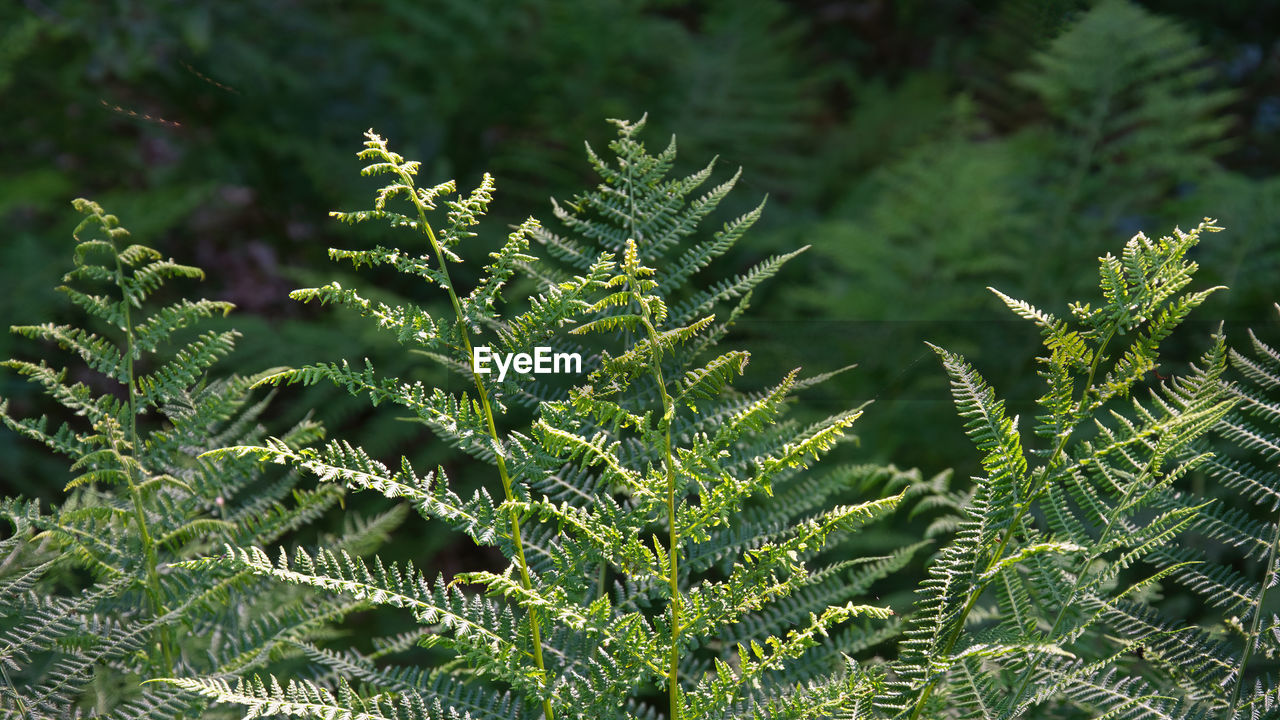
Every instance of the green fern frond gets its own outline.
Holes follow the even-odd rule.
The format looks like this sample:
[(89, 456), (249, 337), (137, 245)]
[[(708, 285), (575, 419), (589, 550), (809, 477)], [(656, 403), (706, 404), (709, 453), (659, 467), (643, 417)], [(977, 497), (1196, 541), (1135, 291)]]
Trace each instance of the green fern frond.
[[(1133, 398), (1127, 411), (1111, 401), (1130, 394), (1155, 365), (1162, 342), (1216, 288), (1182, 294), (1197, 268), (1186, 256), (1202, 234), (1219, 229), (1208, 220), (1194, 230), (1151, 241), (1140, 233), (1127, 243), (1120, 259), (1108, 254), (1099, 261), (1103, 305), (1072, 304), (1070, 320), (1061, 320), (1024, 302), (996, 293), (1014, 313), (1038, 325), (1045, 350), (1040, 373), (1049, 389), (1038, 401), (1041, 412), (1035, 434), (1045, 445), (1027, 452), (1013, 417), (978, 373), (958, 355), (939, 349), (966, 432), (982, 454), (985, 473), (966, 502), (952, 543), (941, 551), (924, 586), (920, 610), (906, 632), (901, 670), (906, 698), (888, 703), (914, 720), (951, 701), (973, 716), (1016, 717), (1058, 702), (1105, 710), (1112, 717), (1160, 717), (1206, 711), (1208, 699), (1222, 697), (1207, 678), (1222, 679), (1221, 664), (1161, 662), (1188, 690), (1163, 698), (1142, 680), (1113, 680), (1121, 670), (1117, 655), (1091, 663), (1069, 657), (1111, 644), (1114, 631), (1132, 648), (1181, 631), (1148, 622), (1134, 601), (1168, 579), (1197, 572), (1194, 565), (1169, 554), (1168, 547), (1204, 521), (1211, 504), (1173, 489), (1210, 456), (1192, 449), (1233, 407), (1217, 379), (1225, 370), (1226, 352), (1220, 336), (1191, 373), (1168, 382), (1145, 403)], [(1139, 564), (1152, 572), (1134, 574)], [(1166, 653), (1172, 644), (1155, 642)]]
[[(94, 382), (66, 382), (74, 369), (14, 360), (4, 364), (43, 388), (72, 418), (50, 432), (48, 421), (13, 417), (8, 402), (0, 401), (4, 424), (66, 457), (73, 476), (62, 504), (47, 516), (28, 506), (6, 504), (1, 512), (15, 527), (0, 574), (6, 620), (0, 633), (0, 661), (6, 669), (6, 690), (0, 694), (0, 709), (42, 717), (79, 717), (84, 706), (125, 719), (201, 715), (209, 703), (160, 685), (138, 687), (137, 680), (180, 672), (217, 672), (222, 639), (242, 650), (236, 670), (264, 669), (279, 660), (282, 640), (318, 636), (350, 610), (323, 600), (303, 605), (244, 572), (187, 576), (175, 571), (177, 561), (199, 555), (221, 542), (269, 543), (316, 519), (341, 499), (337, 488), (291, 492), (298, 477), (266, 478), (257, 463), (234, 461), (218, 466), (191, 457), (225, 443), (248, 442), (265, 434), (257, 423), (268, 401), (250, 399), (252, 381), (241, 378), (207, 380), (208, 370), (231, 350), (238, 332), (208, 331), (178, 343), (179, 332), (232, 309), (228, 302), (182, 299), (157, 309), (150, 298), (171, 279), (204, 277), (199, 269), (164, 259), (158, 251), (127, 242), (128, 232), (99, 206), (83, 199), (74, 204), (86, 216), (76, 229), (75, 268), (66, 275), (62, 292), (106, 329), (94, 333), (71, 324), (15, 327), (18, 334), (59, 344), (108, 383), (104, 391)], [(315, 423), (302, 422), (286, 434), (294, 444), (318, 437)]]
[[(745, 393), (733, 387), (747, 367), (748, 354), (715, 347), (746, 306), (746, 295), (795, 253), (778, 256), (704, 291), (689, 287), (694, 275), (731, 249), (761, 213), (758, 207), (703, 241), (695, 233), (735, 185), (737, 176), (696, 197), (715, 167), (669, 180), (676, 146), (650, 156), (637, 139), (642, 123), (617, 122), (616, 162), (588, 151), (602, 185), (553, 209), (567, 236), (529, 220), (510, 233), (470, 290), (455, 286), (452, 272), (492, 196), (492, 180), (456, 201), (452, 182), (421, 190), (414, 182), (418, 168), (370, 132), (363, 152), (367, 173), (389, 178), (368, 211), (335, 214), (343, 222), (381, 221), (417, 237), (427, 251), (419, 255), (391, 248), (330, 253), (334, 260), (394, 267), (445, 292), (454, 316), (431, 315), (414, 304), (377, 303), (335, 283), (294, 293), (294, 298), (344, 305), (395, 334), (399, 341), (468, 378), (476, 390), (448, 392), (338, 362), (273, 372), (256, 381), (263, 385), (331, 383), (370, 400), (409, 408), (434, 434), (496, 469), (501, 496), (481, 488), (464, 498), (451, 489), (442, 471), (420, 476), (403, 458), (398, 471), (344, 440), (309, 449), (267, 437), (222, 448), (200, 459), (211, 464), (256, 460), (405, 502), (507, 558), (501, 570), (466, 570), (433, 581), (412, 566), (359, 558), (326, 546), (282, 554), (278, 564), (254, 546), (229, 544), (226, 556), (177, 564), (183, 571), (237, 577), (245, 572), (409, 612), (425, 632), (420, 640), (451, 658), (429, 674), (387, 669), (361, 655), (298, 642), (293, 647), (328, 668), (325, 674), (340, 690), (351, 677), (369, 692), (324, 695), (324, 686), (207, 677), (169, 681), (199, 695), (239, 704), (250, 712), (391, 713), (391, 698), (440, 703), (438, 711), (493, 717), (497, 706), (521, 716), (655, 717), (639, 698), (655, 682), (666, 686), (671, 717), (790, 716), (770, 687), (814, 717), (869, 698), (867, 674), (849, 669), (838, 653), (877, 641), (892, 611), (859, 600), (869, 586), (906, 564), (920, 546), (858, 562), (812, 563), (827, 546), (896, 510), (904, 489), (875, 501), (831, 506), (828, 498), (844, 486), (884, 481), (886, 472), (866, 466), (815, 479), (806, 470), (835, 446), (862, 411), (842, 412), (808, 426), (784, 418), (794, 394), (821, 381), (791, 373), (773, 388)], [(517, 353), (553, 342), (598, 362), (558, 395), (528, 380), (483, 373), (473, 362), (474, 349), (487, 342), (492, 352)], [(512, 312), (501, 301), (519, 271), (541, 282), (526, 311)], [(738, 641), (704, 667), (695, 651), (727, 633)], [(545, 268), (529, 249), (531, 238), (569, 268)], [(532, 408), (527, 426), (504, 412), (510, 400)], [(820, 638), (838, 630), (842, 643), (819, 648)], [(772, 510), (766, 498), (777, 488), (786, 502)], [(863, 617), (854, 633), (838, 626)], [(731, 305), (717, 322), (718, 304)]]

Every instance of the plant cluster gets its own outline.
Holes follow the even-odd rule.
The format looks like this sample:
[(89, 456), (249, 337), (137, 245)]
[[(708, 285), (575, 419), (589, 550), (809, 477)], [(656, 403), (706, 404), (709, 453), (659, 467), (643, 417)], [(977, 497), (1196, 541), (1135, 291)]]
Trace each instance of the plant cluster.
[[(794, 417), (795, 397), (831, 378), (794, 371), (761, 387), (747, 386), (748, 352), (722, 348), (758, 286), (800, 251), (774, 256), (718, 282), (699, 282), (700, 272), (728, 253), (762, 213), (759, 205), (708, 235), (700, 230), (740, 177), (709, 185), (716, 166), (676, 175), (676, 143), (653, 155), (638, 139), (645, 122), (619, 122), (609, 158), (587, 151), (599, 185), (554, 206), (554, 226), (529, 219), (515, 227), (467, 287), (460, 279), (495, 187), (488, 175), (473, 192), (416, 183), (420, 167), (368, 132), (364, 174), (387, 178), (369, 210), (333, 213), (342, 223), (381, 225), (407, 242), (329, 252), (335, 262), (393, 271), (448, 302), (390, 302), (339, 281), (293, 292), (293, 298), (352, 310), (418, 360), (446, 368), (463, 381), (440, 386), (342, 360), (212, 382), (204, 373), (232, 348), (229, 330), (186, 337), (188, 325), (229, 309), (224, 303), (183, 300), (137, 318), (164, 278), (199, 274), (126, 240), (115, 219), (88, 202), (80, 233), (99, 227), (105, 237), (81, 239), (70, 281), (99, 283), (117, 294), (64, 291), (110, 332), (49, 324), (16, 330), (70, 348), (114, 386), (101, 392), (41, 363), (9, 362), (88, 423), (89, 430), (3, 416), (10, 427), (70, 457), (76, 478), (52, 515), (18, 499), (1, 506), (12, 527), (0, 573), (0, 708), (20, 717), (212, 717), (231, 708), (242, 715), (377, 719), (478, 718), (1228, 718), (1280, 718), (1280, 621), (1272, 610), (1280, 560), (1280, 481), (1275, 472), (1280, 354), (1255, 336), (1250, 353), (1231, 353), (1220, 331), (1193, 366), (1160, 377), (1161, 346), (1217, 288), (1196, 289), (1192, 250), (1215, 222), (1153, 240), (1140, 233), (1099, 263), (1100, 300), (1073, 303), (1062, 317), (996, 291), (1009, 310), (1039, 328), (1041, 393), (1031, 431), (963, 355), (935, 346), (983, 471), (969, 483), (876, 465), (815, 466), (846, 438), (865, 408), (845, 409), (812, 423)], [(390, 461), (352, 439), (324, 440), (311, 422), (274, 437), (257, 422), (267, 402), (248, 399), (255, 386), (334, 385), (377, 407), (387, 405), (471, 463), (423, 470), (405, 456)], [(472, 568), (448, 574), (374, 553), (376, 542), (408, 509), (479, 548)], [(474, 352), (481, 344), (507, 354), (549, 345), (587, 357), (585, 374), (561, 384), (476, 372)], [(373, 492), (404, 509), (351, 524), (347, 534), (295, 534), (348, 491)], [(335, 636), (356, 611), (407, 613), (414, 629), (349, 644)], [(858, 542), (867, 527), (922, 514), (932, 519), (928, 535), (870, 554)], [(877, 598), (879, 583), (929, 556), (914, 598), (893, 603)], [(1192, 613), (1163, 602), (1175, 585), (1204, 604)]]

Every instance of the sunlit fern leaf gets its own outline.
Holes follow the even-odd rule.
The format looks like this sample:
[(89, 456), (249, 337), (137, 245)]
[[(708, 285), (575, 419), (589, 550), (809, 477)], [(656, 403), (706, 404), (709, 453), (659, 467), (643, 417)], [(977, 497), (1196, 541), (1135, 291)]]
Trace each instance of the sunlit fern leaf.
[[(1109, 717), (1203, 717), (1229, 706), (1231, 659), (1225, 646), (1198, 628), (1163, 618), (1149, 600), (1162, 583), (1181, 578), (1215, 602), (1244, 602), (1233, 595), (1251, 584), (1172, 549), (1192, 531), (1230, 538), (1229, 526), (1240, 518), (1215, 510), (1205, 497), (1180, 489), (1189, 474), (1214, 463), (1202, 443), (1237, 403), (1220, 384), (1227, 357), (1224, 339), (1218, 335), (1194, 368), (1145, 393), (1139, 392), (1167, 337), (1214, 289), (1184, 292), (1197, 268), (1186, 256), (1203, 234), (1218, 229), (1208, 220), (1195, 229), (1152, 240), (1139, 233), (1119, 255), (1099, 258), (1102, 305), (1072, 303), (1069, 319), (1062, 319), (998, 292), (1010, 310), (1039, 326), (1044, 347), (1041, 375), (1050, 390), (1038, 400), (1041, 413), (1034, 438), (1024, 439), (993, 389), (960, 356), (940, 350), (958, 410), (984, 464), (971, 496), (957, 498), (963, 511), (952, 538), (933, 561), (915, 617), (909, 620), (896, 670), (902, 682), (882, 706), (915, 720), (953, 707), (956, 717), (1031, 717), (1060, 708), (1078, 708)], [(1259, 552), (1255, 538), (1266, 530), (1251, 526), (1232, 542)], [(1130, 675), (1131, 657), (1149, 655), (1140, 679)]]

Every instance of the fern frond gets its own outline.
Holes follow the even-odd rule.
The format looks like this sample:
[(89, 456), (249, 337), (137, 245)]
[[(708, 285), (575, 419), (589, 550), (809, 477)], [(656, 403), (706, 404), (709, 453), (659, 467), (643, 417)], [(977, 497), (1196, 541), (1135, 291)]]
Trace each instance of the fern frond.
[[(295, 603), (296, 592), (270, 588), (246, 572), (180, 573), (177, 564), (220, 542), (271, 542), (317, 518), (341, 498), (334, 488), (288, 494), (298, 477), (267, 478), (258, 465), (242, 462), (220, 467), (192, 457), (226, 442), (245, 442), (266, 432), (257, 424), (267, 400), (250, 400), (250, 381), (240, 378), (207, 380), (204, 374), (233, 348), (236, 331), (208, 331), (178, 344), (178, 332), (231, 309), (227, 302), (183, 299), (156, 309), (152, 296), (173, 278), (203, 278), (200, 269), (180, 264), (143, 245), (127, 244), (128, 232), (97, 204), (79, 199), (74, 205), (86, 216), (76, 230), (75, 267), (65, 277), (64, 295), (105, 326), (101, 332), (52, 323), (17, 329), (21, 335), (57, 342), (77, 355), (86, 367), (124, 390), (118, 394), (98, 390), (96, 381), (67, 383), (73, 369), (58, 370), (43, 362), (8, 361), (5, 366), (28, 378), (75, 417), (50, 432), (47, 421), (12, 417), (9, 403), (0, 401), (5, 425), (67, 457), (72, 477), (62, 503), (48, 516), (32, 506), (5, 505), (1, 513), (15, 525), (0, 572), (6, 619), (0, 638), (0, 664), (18, 683), (0, 694), (0, 715), (13, 710), (38, 717), (81, 717), (84, 706), (120, 719), (203, 715), (207, 701), (160, 685), (137, 686), (137, 679), (181, 672), (215, 671), (209, 663), (230, 645), (244, 650), (235, 668), (251, 672), (279, 661), (284, 639), (300, 640), (326, 634), (334, 621), (351, 610), (326, 601)], [(316, 424), (304, 421), (288, 435), (296, 442), (316, 438)], [(73, 287), (89, 281), (106, 288), (89, 293)]]

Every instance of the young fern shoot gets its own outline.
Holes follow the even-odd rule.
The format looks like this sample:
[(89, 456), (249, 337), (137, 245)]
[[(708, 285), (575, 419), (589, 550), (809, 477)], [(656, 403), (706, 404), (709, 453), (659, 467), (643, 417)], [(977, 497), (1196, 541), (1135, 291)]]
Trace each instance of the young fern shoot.
[(661, 297), (649, 293), (659, 285), (652, 277), (655, 269), (641, 265), (635, 240), (628, 237), (620, 273), (605, 283), (603, 287), (619, 289), (594, 303), (588, 311), (598, 314), (613, 306), (639, 307), (639, 314), (609, 315), (574, 329), (575, 334), (600, 329), (624, 328), (629, 331), (643, 330), (644, 344), (648, 352), (647, 365), (661, 399), (661, 416), (656, 433), (661, 436), (662, 464), (666, 481), (666, 502), (668, 533), (668, 563), (670, 650), (667, 672), (670, 718), (679, 719), (682, 707), (679, 671), (681, 617), (681, 600), (679, 567), (680, 539), (676, 515), (677, 507), (676, 462), (672, 452), (671, 427), (675, 413), (674, 403), (668, 392), (662, 369), (665, 346), (655, 325), (664, 321), (668, 312)]

